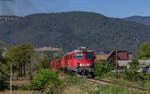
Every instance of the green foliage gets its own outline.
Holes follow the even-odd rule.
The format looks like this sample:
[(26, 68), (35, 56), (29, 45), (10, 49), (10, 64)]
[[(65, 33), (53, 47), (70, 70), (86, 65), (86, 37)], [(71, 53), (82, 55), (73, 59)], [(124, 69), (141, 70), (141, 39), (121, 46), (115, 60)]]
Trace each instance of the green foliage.
[(32, 87), (27, 85), (28, 86), (25, 85), (23, 85), (19, 87), (16, 89), (23, 90), (32, 90)]
[(10, 61), (10, 63), (11, 61), (14, 66), (20, 64), (18, 63), (28, 62), (29, 61), (31, 56), (32, 56), (34, 47), (30, 44), (22, 44), (24, 45), (14, 46), (10, 48), (9, 49), (7, 53), (7, 59), (8, 57)]
[(40, 67), (45, 69), (46, 68), (50, 68), (50, 57), (48, 55), (44, 54), (40, 54)]
[(60, 94), (61, 88), (62, 90), (62, 85), (63, 85), (62, 81), (60, 81), (58, 77), (59, 77), (58, 73), (56, 72), (54, 72), (50, 70), (46, 69), (44, 69), (40, 70), (40, 72), (36, 75), (35, 79), (31, 81), (32, 89), (37, 90), (41, 90), (39, 91), (46, 92), (48, 94)]
[(146, 70), (141, 68), (143, 70), (140, 72), (136, 72), (140, 69), (139, 64), (137, 59), (133, 59), (131, 65), (130, 63), (130, 68), (129, 69), (125, 68), (122, 74), (124, 75), (122, 75), (124, 79), (130, 80), (134, 80), (132, 81), (137, 80), (150, 80), (150, 76), (146, 73)]
[(7, 84), (6, 80), (8, 80), (9, 76), (8, 78), (9, 71), (8, 70), (9, 68), (7, 64), (7, 59), (6, 58), (2, 56), (3, 50), (4, 49), (0, 49), (0, 90), (5, 90), (3, 89), (7, 88)]
[(109, 72), (109, 71), (114, 69), (114, 62), (112, 61), (105, 61), (103, 62), (97, 63), (94, 69), (94, 74), (95, 76), (99, 76), (99, 77), (103, 76)]
[(6, 56), (9, 60), (9, 64), (12, 64), (13, 65), (13, 69), (14, 73), (16, 70), (18, 72), (19, 70), (19, 75), (24, 76), (26, 75), (26, 65), (30, 65), (31, 67), (31, 58), (34, 52), (33, 49), (34, 51), (34, 47), (30, 44), (24, 44), (22, 45), (14, 46), (10, 48), (9, 49), (6, 55)]
[(138, 59), (136, 59), (136, 58), (132, 60), (132, 63), (130, 63), (130, 68), (138, 68), (139, 64)]
[(145, 43), (141, 45), (140, 51), (137, 51), (136, 56), (138, 59), (150, 59), (150, 43)]
[(64, 51), (61, 50), (57, 51), (55, 54), (54, 52), (53, 59), (51, 60), (56, 60), (61, 58), (63, 54), (63, 52)]
[(7, 88), (6, 84), (6, 80), (4, 80), (1, 76), (0, 78), (0, 91), (1, 91)]
[(125, 68), (123, 72), (123, 78), (129, 80), (138, 80), (139, 76), (139, 73), (136, 71), (139, 69), (138, 65), (138, 61), (134, 59), (130, 65), (130, 68), (129, 69)]
[(129, 80), (149, 80), (150, 78), (150, 77), (146, 72), (146, 70), (141, 68), (142, 70), (142, 72), (136, 72), (140, 69), (138, 59), (150, 59), (150, 43), (145, 43), (141, 45), (140, 51), (137, 51), (136, 54), (136, 59), (133, 59), (131, 65), (130, 63), (130, 68), (128, 69), (124, 69), (123, 74), (123, 78)]
[(118, 86), (110, 85), (111, 86), (98, 85), (97, 88), (97, 90), (89, 92), (89, 94), (149, 94), (146, 92), (140, 92), (137, 90), (130, 90), (127, 88), (122, 87)]
[(84, 83), (85, 82), (84, 79), (78, 78), (80, 77), (72, 76), (66, 76), (66, 80), (71, 86), (76, 85), (82, 86)]

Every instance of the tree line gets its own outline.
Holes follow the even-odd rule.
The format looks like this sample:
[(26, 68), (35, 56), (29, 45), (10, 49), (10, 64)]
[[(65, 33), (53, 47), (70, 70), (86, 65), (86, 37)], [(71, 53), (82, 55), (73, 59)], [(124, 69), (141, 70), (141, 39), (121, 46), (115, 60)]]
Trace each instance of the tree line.
[[(145, 43), (140, 46), (140, 50), (137, 50), (136, 52), (136, 56), (132, 61), (130, 64), (130, 67), (129, 68), (125, 67), (121, 70), (122, 71), (118, 73), (119, 77), (119, 78), (127, 80), (135, 81), (139, 80), (139, 81), (143, 80), (141, 81), (146, 80), (150, 80), (150, 73), (149, 75), (148, 70), (143, 67), (139, 64), (138, 60), (150, 60), (150, 43), (146, 42), (148, 43)], [(111, 76), (114, 78), (115, 78), (115, 73), (111, 73), (110, 71), (115, 70), (115, 61), (109, 60), (107, 60), (103, 62), (97, 62), (95, 67), (95, 71), (94, 72), (95, 76), (100, 77)], [(145, 67), (149, 67), (150, 69), (150, 65), (145, 65)], [(141, 69), (141, 70), (139, 73), (138, 71)]]
[[(4, 51), (1, 47), (0, 52), (0, 90), (2, 90), (8, 88), (10, 73), (10, 67), (12, 64), (13, 74), (13, 80), (23, 79), (25, 78), (31, 80), (33, 79), (33, 83), (35, 87), (37, 83), (38, 84), (39, 84), (37, 80), (35, 83), (33, 76), (34, 75), (33, 72), (38, 70), (45, 69), (49, 69), (50, 67), (50, 61), (58, 59), (62, 56), (63, 52), (64, 51), (59, 51), (55, 53), (51, 56), (49, 56), (43, 53), (36, 53), (34, 50), (34, 46), (30, 44), (25, 44), (21, 45), (13, 46), (9, 48), (5, 55), (4, 54), (3, 55)], [(150, 43), (144, 43), (143, 45), (142, 43), (140, 50), (136, 52), (136, 58), (132, 61), (130, 69), (124, 69), (124, 73), (122, 73), (121, 77), (125, 78), (123, 79), (134, 80), (150, 80), (150, 76), (147, 76), (147, 74), (144, 70), (142, 73), (138, 73), (136, 72), (139, 68), (138, 59), (150, 59)], [(113, 61), (103, 61), (105, 62), (98, 63), (96, 64), (95, 69), (95, 76), (97, 76), (101, 77), (107, 74), (109, 74), (110, 70), (112, 70), (116, 67), (115, 66)], [(38, 77), (35, 79), (43, 79)], [(43, 75), (43, 74), (44, 73), (40, 74)], [(48, 76), (44, 75), (45, 76), (47, 77)], [(49, 75), (48, 78), (49, 80)]]
[[(34, 75), (33, 73), (39, 70), (44, 69), (49, 69), (50, 67), (50, 61), (55, 60), (61, 57), (62, 55), (62, 51), (59, 51), (55, 53), (51, 56), (45, 53), (41, 52), (42, 53), (34, 51), (34, 46), (31, 44), (21, 44), (23, 45), (18, 45), (8, 48), (7, 53), (2, 47), (0, 50), (0, 90), (2, 90), (8, 88), (9, 86), (10, 70), (10, 66), (12, 66), (13, 80), (21, 80), (25, 79), (32, 80)], [(5, 52), (5, 56), (4, 54)]]

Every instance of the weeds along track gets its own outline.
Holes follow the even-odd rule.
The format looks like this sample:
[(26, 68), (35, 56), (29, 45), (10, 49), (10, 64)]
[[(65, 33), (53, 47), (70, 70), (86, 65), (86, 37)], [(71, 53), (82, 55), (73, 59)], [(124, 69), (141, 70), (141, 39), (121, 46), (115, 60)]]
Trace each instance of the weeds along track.
[(111, 85), (116, 85), (124, 87), (130, 89), (136, 89), (137, 90), (150, 92), (150, 90), (146, 88), (137, 87), (135, 86), (131, 86), (123, 84), (122, 84), (115, 82), (114, 82), (103, 80), (92, 78), (87, 78), (87, 81), (92, 82), (98, 83), (98, 84)]
[[(149, 89), (140, 87), (132, 86), (127, 85), (116, 82), (106, 81), (108, 80), (103, 80), (92, 78), (86, 78), (86, 80), (90, 82), (94, 82), (99, 84), (108, 85), (116, 85), (130, 89), (136, 89), (137, 90), (150, 92), (150, 90)], [(60, 71), (57, 71), (61, 74), (64, 74), (64, 72)], [(66, 74), (67, 73), (65, 73), (65, 74)]]

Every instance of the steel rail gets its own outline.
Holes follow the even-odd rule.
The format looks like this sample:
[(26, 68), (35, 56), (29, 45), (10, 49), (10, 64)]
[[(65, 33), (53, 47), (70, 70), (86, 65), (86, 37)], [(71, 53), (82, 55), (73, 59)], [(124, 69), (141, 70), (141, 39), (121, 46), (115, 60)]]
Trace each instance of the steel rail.
[(126, 88), (135, 89), (142, 91), (146, 91), (150, 92), (150, 89), (139, 87), (127, 85), (115, 82), (114, 82), (103, 80), (92, 78), (87, 78), (87, 81), (93, 82), (106, 85), (116, 85), (121, 86)]

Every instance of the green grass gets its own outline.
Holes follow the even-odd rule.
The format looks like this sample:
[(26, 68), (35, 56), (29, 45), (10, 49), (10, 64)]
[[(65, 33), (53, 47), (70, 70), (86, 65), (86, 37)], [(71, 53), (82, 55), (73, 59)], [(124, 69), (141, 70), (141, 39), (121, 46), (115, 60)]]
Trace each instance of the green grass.
[(150, 94), (147, 92), (141, 92), (137, 90), (129, 90), (126, 88), (124, 88), (119, 86), (115, 86), (111, 85), (112, 86), (97, 85), (97, 90), (95, 91), (90, 91), (89, 94)]
[[(79, 78), (75, 76), (71, 76), (64, 74), (59, 74), (59, 79), (64, 82), (64, 86), (63, 90), (64, 89), (61, 93), (62, 94), (149, 94), (149, 92), (144, 92), (137, 90), (133, 89), (131, 90), (130, 88), (130, 90), (126, 88), (120, 86), (114, 85), (107, 86), (105, 85), (95, 83), (86, 81), (86, 78)], [(28, 87), (27, 85), (24, 90), (24, 87), (20, 87), (21, 89), (22, 90), (18, 90), (14, 91), (14, 94), (37, 94), (39, 93), (34, 93), (34, 91), (30, 91), (26, 90), (26, 87)], [(138, 83), (125, 81), (126, 80), (117, 79), (113, 79), (114, 82), (120, 82), (126, 84), (134, 85), (138, 85)], [(146, 83), (140, 83), (140, 85), (147, 86), (145, 87), (149, 86), (149, 84), (145, 82)], [(0, 92), (0, 94), (6, 94), (10, 92), (6, 91), (4, 92)]]
[(125, 85), (133, 86), (145, 88), (150, 89), (150, 80), (149, 80), (144, 81), (146, 80), (141, 81), (143, 80), (139, 81), (132, 81), (126, 80), (121, 77), (120, 78), (120, 74), (118, 79), (116, 79), (114, 75), (106, 75), (103, 77), (97, 79), (100, 79), (107, 80), (117, 83)]
[[(16, 90), (11, 93), (13, 94), (40, 94), (40, 92), (36, 91), (29, 91), (25, 90), (27, 91), (21, 90)], [(0, 94), (10, 94), (10, 91), (8, 90), (6, 91), (5, 91), (2, 92), (1, 90)]]
[(67, 90), (64, 91), (68, 91), (63, 93), (64, 94), (149, 94), (149, 92), (144, 92), (137, 90), (130, 90), (126, 88), (119, 86), (115, 85), (105, 86), (107, 85), (98, 84), (86, 81), (86, 79), (82, 78), (83, 79), (79, 78), (70, 76), (68, 77), (67, 78), (68, 87)]

